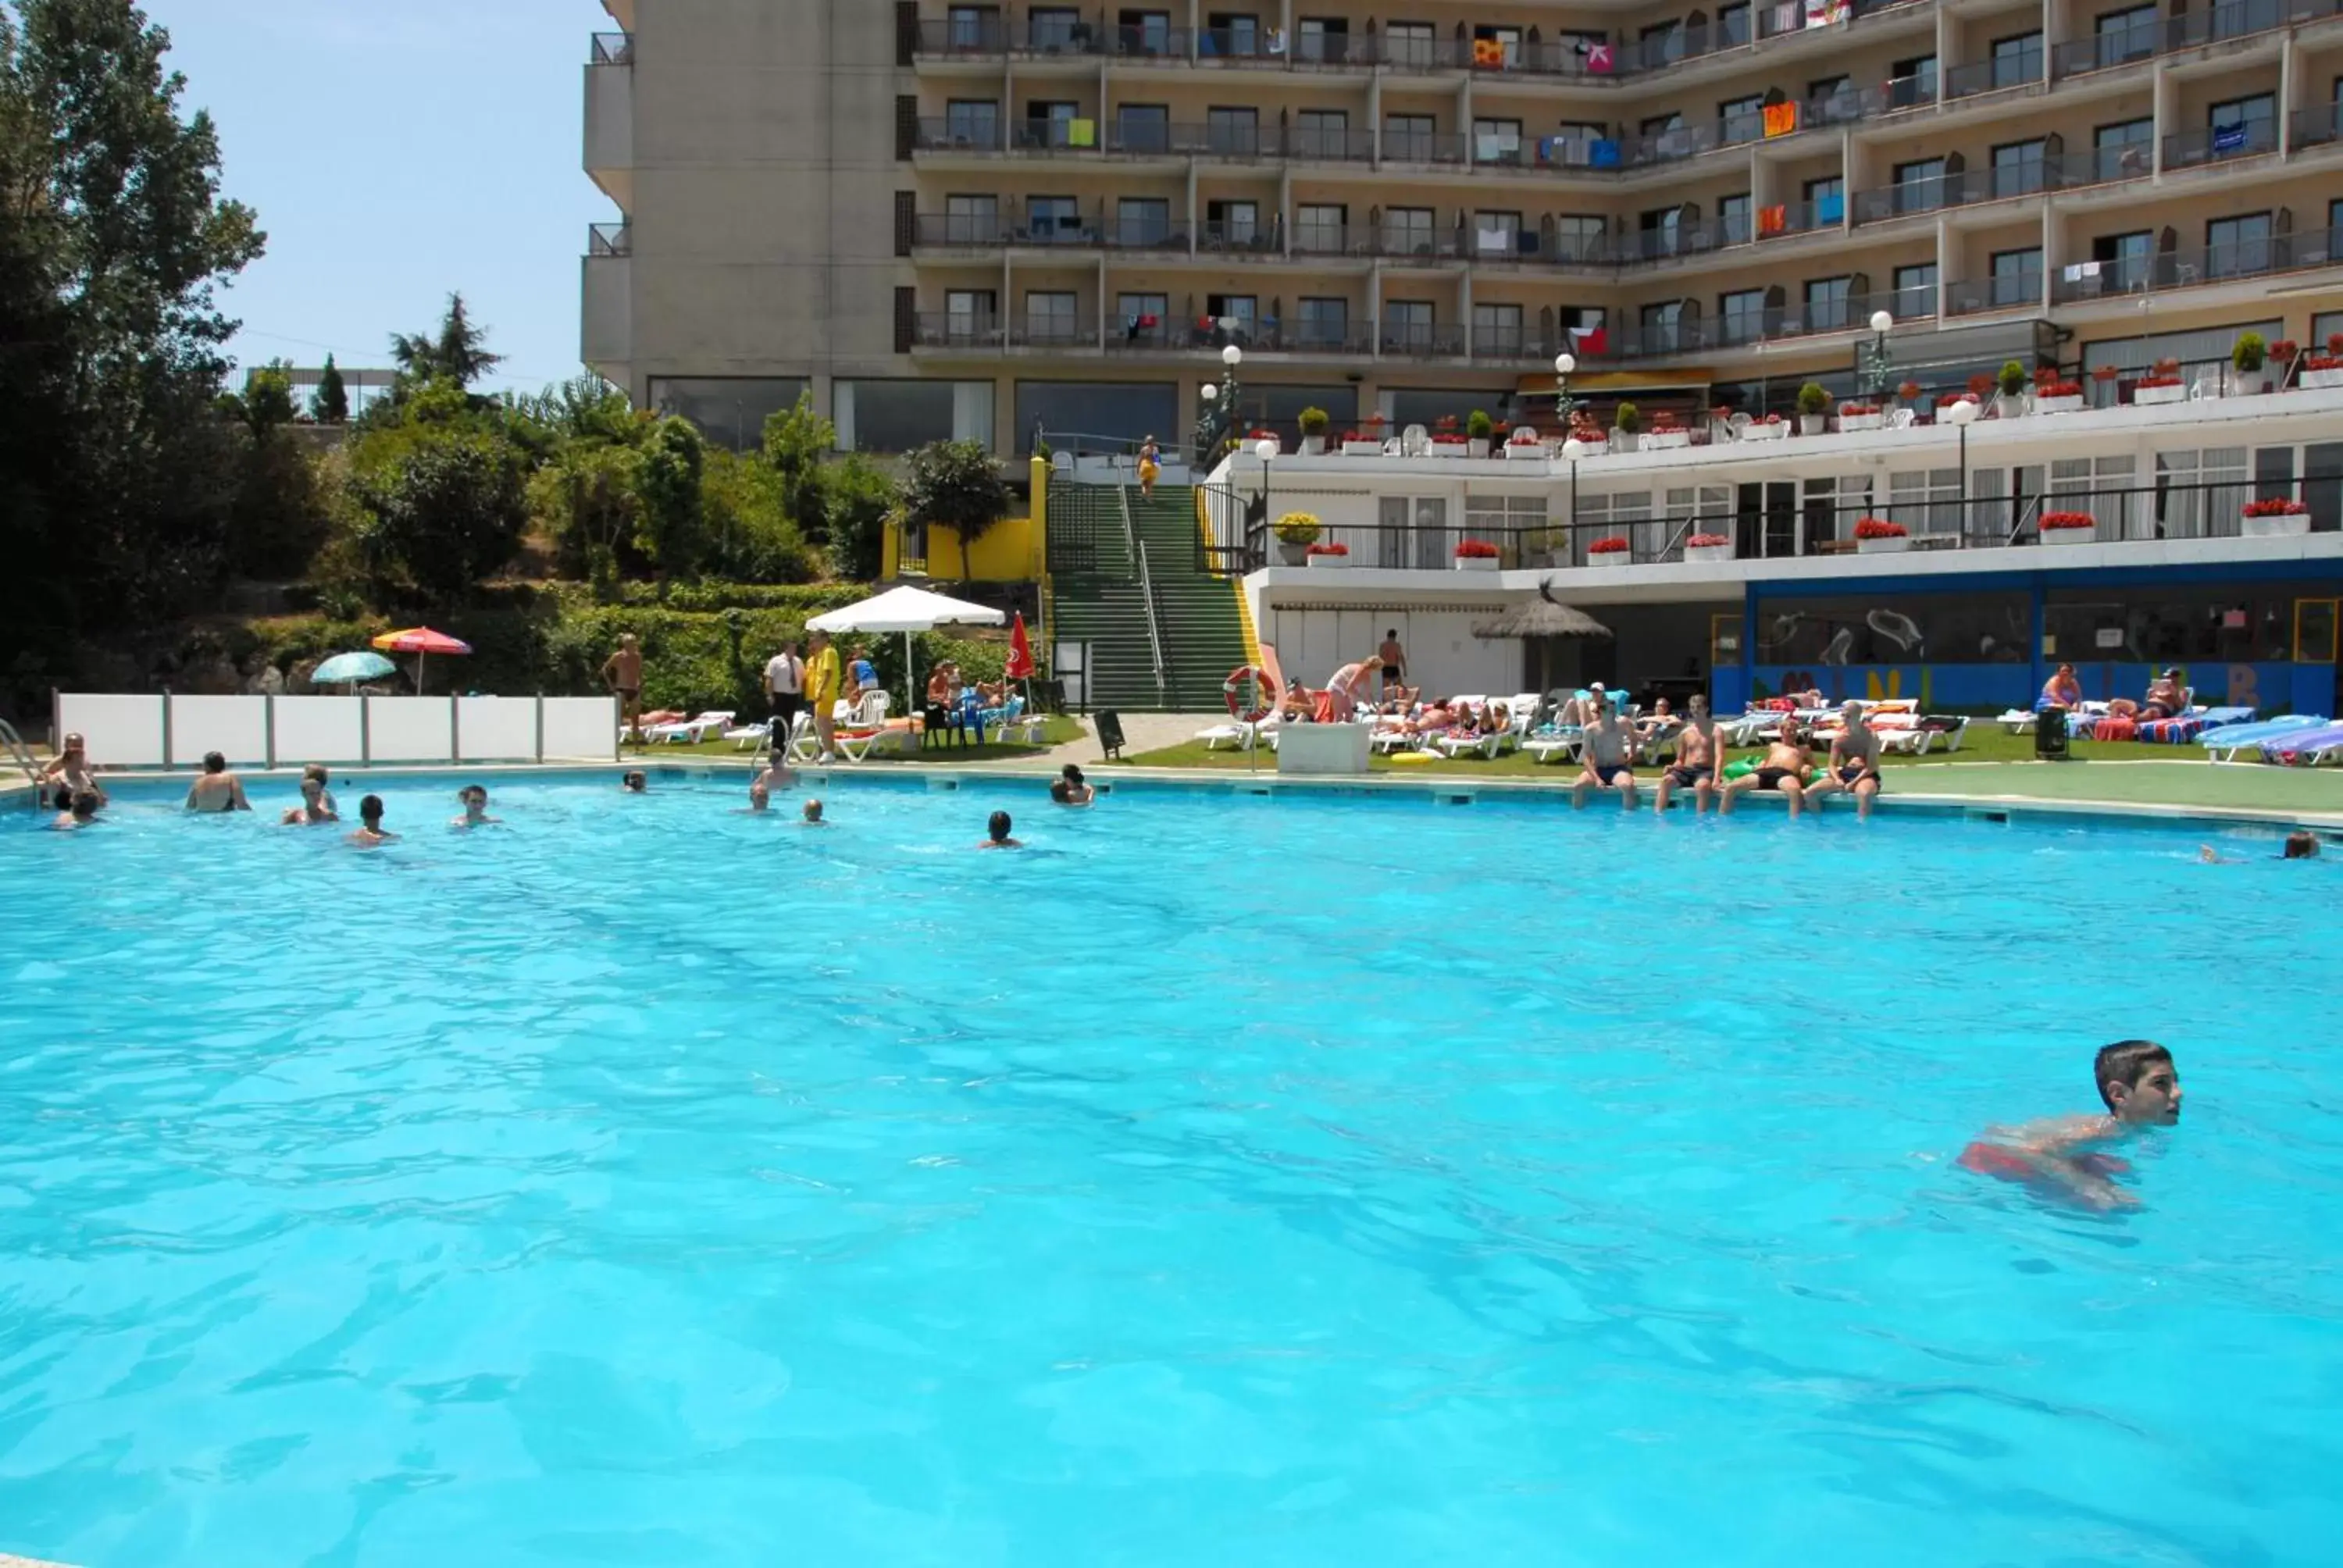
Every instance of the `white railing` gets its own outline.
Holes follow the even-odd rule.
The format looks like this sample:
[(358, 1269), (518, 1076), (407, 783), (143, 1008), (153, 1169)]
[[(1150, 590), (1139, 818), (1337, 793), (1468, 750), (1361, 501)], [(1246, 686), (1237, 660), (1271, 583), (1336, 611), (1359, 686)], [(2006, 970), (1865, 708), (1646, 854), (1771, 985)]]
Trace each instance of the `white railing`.
[(618, 759), (618, 710), (614, 697), (540, 697), (206, 696), (59, 693), (54, 699), (55, 734), (81, 733), (92, 762), (101, 767), (193, 767), (213, 750), (235, 765), (269, 768), (317, 762), (351, 765)]

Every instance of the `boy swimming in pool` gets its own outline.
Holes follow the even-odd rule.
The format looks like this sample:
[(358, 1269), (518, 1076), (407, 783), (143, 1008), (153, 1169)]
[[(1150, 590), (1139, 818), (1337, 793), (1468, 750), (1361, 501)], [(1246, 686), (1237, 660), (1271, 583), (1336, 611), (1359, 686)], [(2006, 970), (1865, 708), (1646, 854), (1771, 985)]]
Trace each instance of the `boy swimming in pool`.
[(2046, 1195), (2077, 1201), (2097, 1209), (2136, 1206), (2138, 1200), (2111, 1179), (2129, 1170), (2128, 1162), (2102, 1151), (2100, 1146), (2127, 1141), (2147, 1127), (2177, 1125), (2183, 1099), (2174, 1059), (2166, 1048), (2151, 1040), (2128, 1040), (2101, 1048), (2095, 1060), (2095, 1077), (2107, 1113), (2044, 1119), (2011, 1128), (1993, 1128), (1962, 1152), (1958, 1162), (1967, 1170), (2026, 1185)]

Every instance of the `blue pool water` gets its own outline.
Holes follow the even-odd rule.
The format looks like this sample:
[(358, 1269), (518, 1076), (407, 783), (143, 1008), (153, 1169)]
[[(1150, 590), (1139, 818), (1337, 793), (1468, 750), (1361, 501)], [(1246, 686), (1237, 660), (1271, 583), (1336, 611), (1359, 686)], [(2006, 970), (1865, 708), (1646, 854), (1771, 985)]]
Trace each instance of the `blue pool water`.
[[(1513, 804), (1121, 793), (1091, 813), (1051, 813), (1031, 789), (837, 788), (828, 831), (737, 814), (738, 786), (665, 777), (641, 799), (596, 779), (498, 787), (503, 832), (449, 834), (450, 780), (383, 785), (402, 843), (369, 855), (258, 819), (186, 820), (150, 795), (83, 836), (0, 819), (0, 1549), (110, 1564), (1803, 1564), (2326, 1563), (2343, 1539), (2343, 1105), (2335, 1048), (2343, 863), (2278, 864), (2267, 837), (2222, 839), (2248, 864), (2197, 865), (2198, 832), (1747, 814), (1725, 824)], [(1950, 1164), (1984, 1123), (2088, 1106), (2091, 1051), (2131, 1033), (2173, 1045), (2189, 1092), (2185, 1121), (2137, 1155), (2139, 1209), (2111, 1218), (2047, 1210)], [(969, 851), (1001, 803), (1033, 847), (1016, 857)]]

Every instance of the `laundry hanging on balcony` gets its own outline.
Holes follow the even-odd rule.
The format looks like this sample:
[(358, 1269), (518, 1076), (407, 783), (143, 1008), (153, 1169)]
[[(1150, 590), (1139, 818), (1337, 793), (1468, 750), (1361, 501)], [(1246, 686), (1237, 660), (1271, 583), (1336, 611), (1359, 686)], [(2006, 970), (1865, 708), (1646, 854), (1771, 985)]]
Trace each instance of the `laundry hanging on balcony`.
[(1795, 133), (1798, 128), (1798, 106), (1795, 101), (1785, 101), (1781, 103), (1764, 106), (1762, 111), (1763, 134), (1765, 138), (1772, 138)]
[(1777, 236), (1787, 232), (1786, 206), (1778, 204), (1761, 207), (1758, 212), (1757, 233), (1760, 237)]
[(2247, 141), (2247, 126), (2241, 120), (2226, 125), (2217, 125), (2213, 127), (2212, 150), (2217, 153), (2237, 151), (2246, 147)]

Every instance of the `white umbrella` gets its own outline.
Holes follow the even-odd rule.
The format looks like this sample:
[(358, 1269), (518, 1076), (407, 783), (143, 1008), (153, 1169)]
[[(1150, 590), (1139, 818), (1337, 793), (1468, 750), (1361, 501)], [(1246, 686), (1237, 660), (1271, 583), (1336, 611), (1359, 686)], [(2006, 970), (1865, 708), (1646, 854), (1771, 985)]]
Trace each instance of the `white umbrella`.
[(913, 633), (930, 631), (944, 625), (1001, 625), (1006, 618), (1001, 611), (915, 588), (899, 587), (868, 600), (809, 618), (808, 628), (830, 633), (902, 633), (905, 641), (906, 712), (916, 708), (910, 638)]

